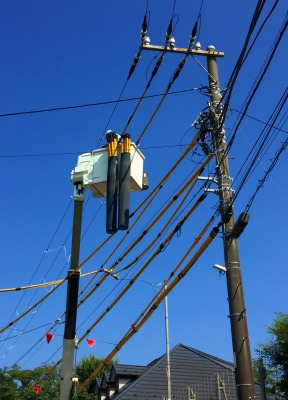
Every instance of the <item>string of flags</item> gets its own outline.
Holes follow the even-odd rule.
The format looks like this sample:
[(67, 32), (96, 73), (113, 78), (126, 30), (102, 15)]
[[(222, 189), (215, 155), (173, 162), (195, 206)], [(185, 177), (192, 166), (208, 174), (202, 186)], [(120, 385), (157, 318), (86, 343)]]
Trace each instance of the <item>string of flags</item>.
[[(49, 344), (54, 337), (54, 334), (50, 333), (47, 333), (45, 334), (47, 343)], [(87, 344), (89, 348), (92, 348), (95, 344), (95, 340), (93, 339), (87, 339)]]

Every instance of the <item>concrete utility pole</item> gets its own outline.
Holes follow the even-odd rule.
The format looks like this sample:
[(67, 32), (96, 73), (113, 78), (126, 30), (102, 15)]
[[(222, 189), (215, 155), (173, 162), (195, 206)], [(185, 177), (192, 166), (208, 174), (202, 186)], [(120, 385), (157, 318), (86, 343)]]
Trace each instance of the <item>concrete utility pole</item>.
[[(80, 271), (76, 270), (79, 264), (80, 246), (82, 219), (82, 214), (84, 198), (84, 190), (81, 184), (74, 184), (74, 214), (73, 219), (72, 242), (70, 268), (68, 271), (68, 283), (67, 290), (66, 311), (62, 358), (61, 378), (60, 389), (60, 400), (70, 400), (72, 395), (72, 387), (73, 369), (75, 348), (76, 322), (77, 312), (78, 294)], [(75, 272), (71, 274), (74, 270)]]
[(239, 400), (247, 400), (255, 398), (255, 394), (253, 374), (245, 306), (237, 239), (230, 236), (235, 223), (233, 205), (231, 208), (233, 193), (231, 189), (231, 181), (229, 169), (228, 158), (226, 151), (226, 138), (222, 120), (221, 119), (221, 98), (219, 81), (216, 58), (213, 54), (215, 50), (214, 46), (209, 46), (207, 50), (211, 52), (207, 57), (207, 61), (209, 77), (209, 84), (210, 108), (213, 127), (213, 139), (217, 163), (216, 170), (218, 183), (220, 202), (220, 211), (223, 223), (223, 233), (224, 253), (226, 272), (230, 318), (235, 368), (235, 372), (237, 395)]

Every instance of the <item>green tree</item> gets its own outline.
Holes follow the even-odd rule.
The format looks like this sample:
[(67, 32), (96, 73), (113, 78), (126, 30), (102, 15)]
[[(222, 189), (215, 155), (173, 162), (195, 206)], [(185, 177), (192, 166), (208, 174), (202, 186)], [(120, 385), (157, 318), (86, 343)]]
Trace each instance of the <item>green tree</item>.
[[(80, 384), (84, 382), (96, 369), (102, 363), (103, 359), (104, 358), (98, 358), (91, 354), (87, 357), (82, 357), (79, 363), (76, 367), (76, 375), (78, 376)], [(97, 395), (94, 394), (95, 388), (95, 382), (92, 382), (89, 386), (86, 391), (81, 394), (81, 396), (79, 396), (79, 400), (92, 400), (97, 399)], [(112, 367), (115, 362), (116, 361), (111, 361), (106, 368), (106, 372), (107, 371), (111, 370)], [(101, 376), (102, 378), (103, 374), (103, 372)]]
[(272, 325), (267, 327), (267, 331), (270, 335), (266, 344), (260, 344), (258, 349), (256, 350), (258, 354), (266, 360), (267, 360), (267, 385), (270, 391), (275, 392), (282, 393), (288, 398), (288, 314), (277, 312)]
[[(51, 369), (51, 365), (47, 364), (42, 364), (42, 365), (33, 369), (22, 369), (18, 366), (0, 368), (0, 400), (59, 400), (60, 386), (60, 366), (47, 375), (47, 371)], [(79, 379), (80, 383), (84, 382), (104, 360), (91, 355), (88, 357), (83, 357), (77, 366), (75, 372)], [(97, 395), (94, 394), (95, 384), (93, 382), (81, 396), (74, 396), (75, 400), (97, 400)], [(38, 379), (46, 374), (46, 376), (40, 383), (41, 387), (41, 390), (39, 394), (35, 394), (34, 384)], [(110, 362), (106, 370), (110, 370), (114, 362)]]
[(17, 384), (11, 376), (10, 374), (10, 370), (6, 367), (0, 369), (0, 383), (1, 381), (0, 390), (0, 399), (3, 400), (16, 400), (20, 399), (20, 398), (17, 392)]
[(37, 399), (42, 400), (55, 400), (59, 399), (60, 378), (59, 371), (57, 369), (47, 376), (41, 383), (41, 391), (37, 396), (34, 389), (34, 382), (42, 376), (49, 370), (51, 366), (43, 363), (42, 365), (31, 370), (27, 369), (22, 371), (18, 366), (14, 366), (11, 368), (5, 367), (0, 370), (0, 377), (1, 381), (0, 390), (0, 399), (3, 400), (33, 400)]

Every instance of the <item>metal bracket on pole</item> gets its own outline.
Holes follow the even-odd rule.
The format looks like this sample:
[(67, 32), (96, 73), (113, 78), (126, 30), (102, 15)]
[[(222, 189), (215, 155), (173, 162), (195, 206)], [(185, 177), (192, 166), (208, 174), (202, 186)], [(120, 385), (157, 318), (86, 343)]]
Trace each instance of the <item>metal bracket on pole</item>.
[[(218, 184), (218, 179), (214, 177), (205, 177), (199, 176), (198, 179), (199, 180), (209, 181), (214, 183), (217, 184)], [(204, 192), (210, 192), (218, 195), (219, 193), (219, 189), (204, 188)]]
[(84, 201), (85, 197), (85, 190), (82, 182), (77, 182), (79, 183), (74, 183), (74, 186), (73, 199), (77, 201)]

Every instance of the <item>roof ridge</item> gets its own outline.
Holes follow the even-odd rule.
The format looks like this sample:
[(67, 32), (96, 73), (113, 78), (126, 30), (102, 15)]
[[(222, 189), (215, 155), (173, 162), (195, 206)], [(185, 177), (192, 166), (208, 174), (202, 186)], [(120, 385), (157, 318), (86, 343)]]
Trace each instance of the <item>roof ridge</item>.
[(189, 350), (190, 350), (203, 357), (223, 366), (234, 370), (234, 365), (233, 363), (220, 358), (209, 354), (200, 350), (195, 349), (189, 346), (180, 343), (173, 348), (173, 349), (179, 346), (182, 346)]

